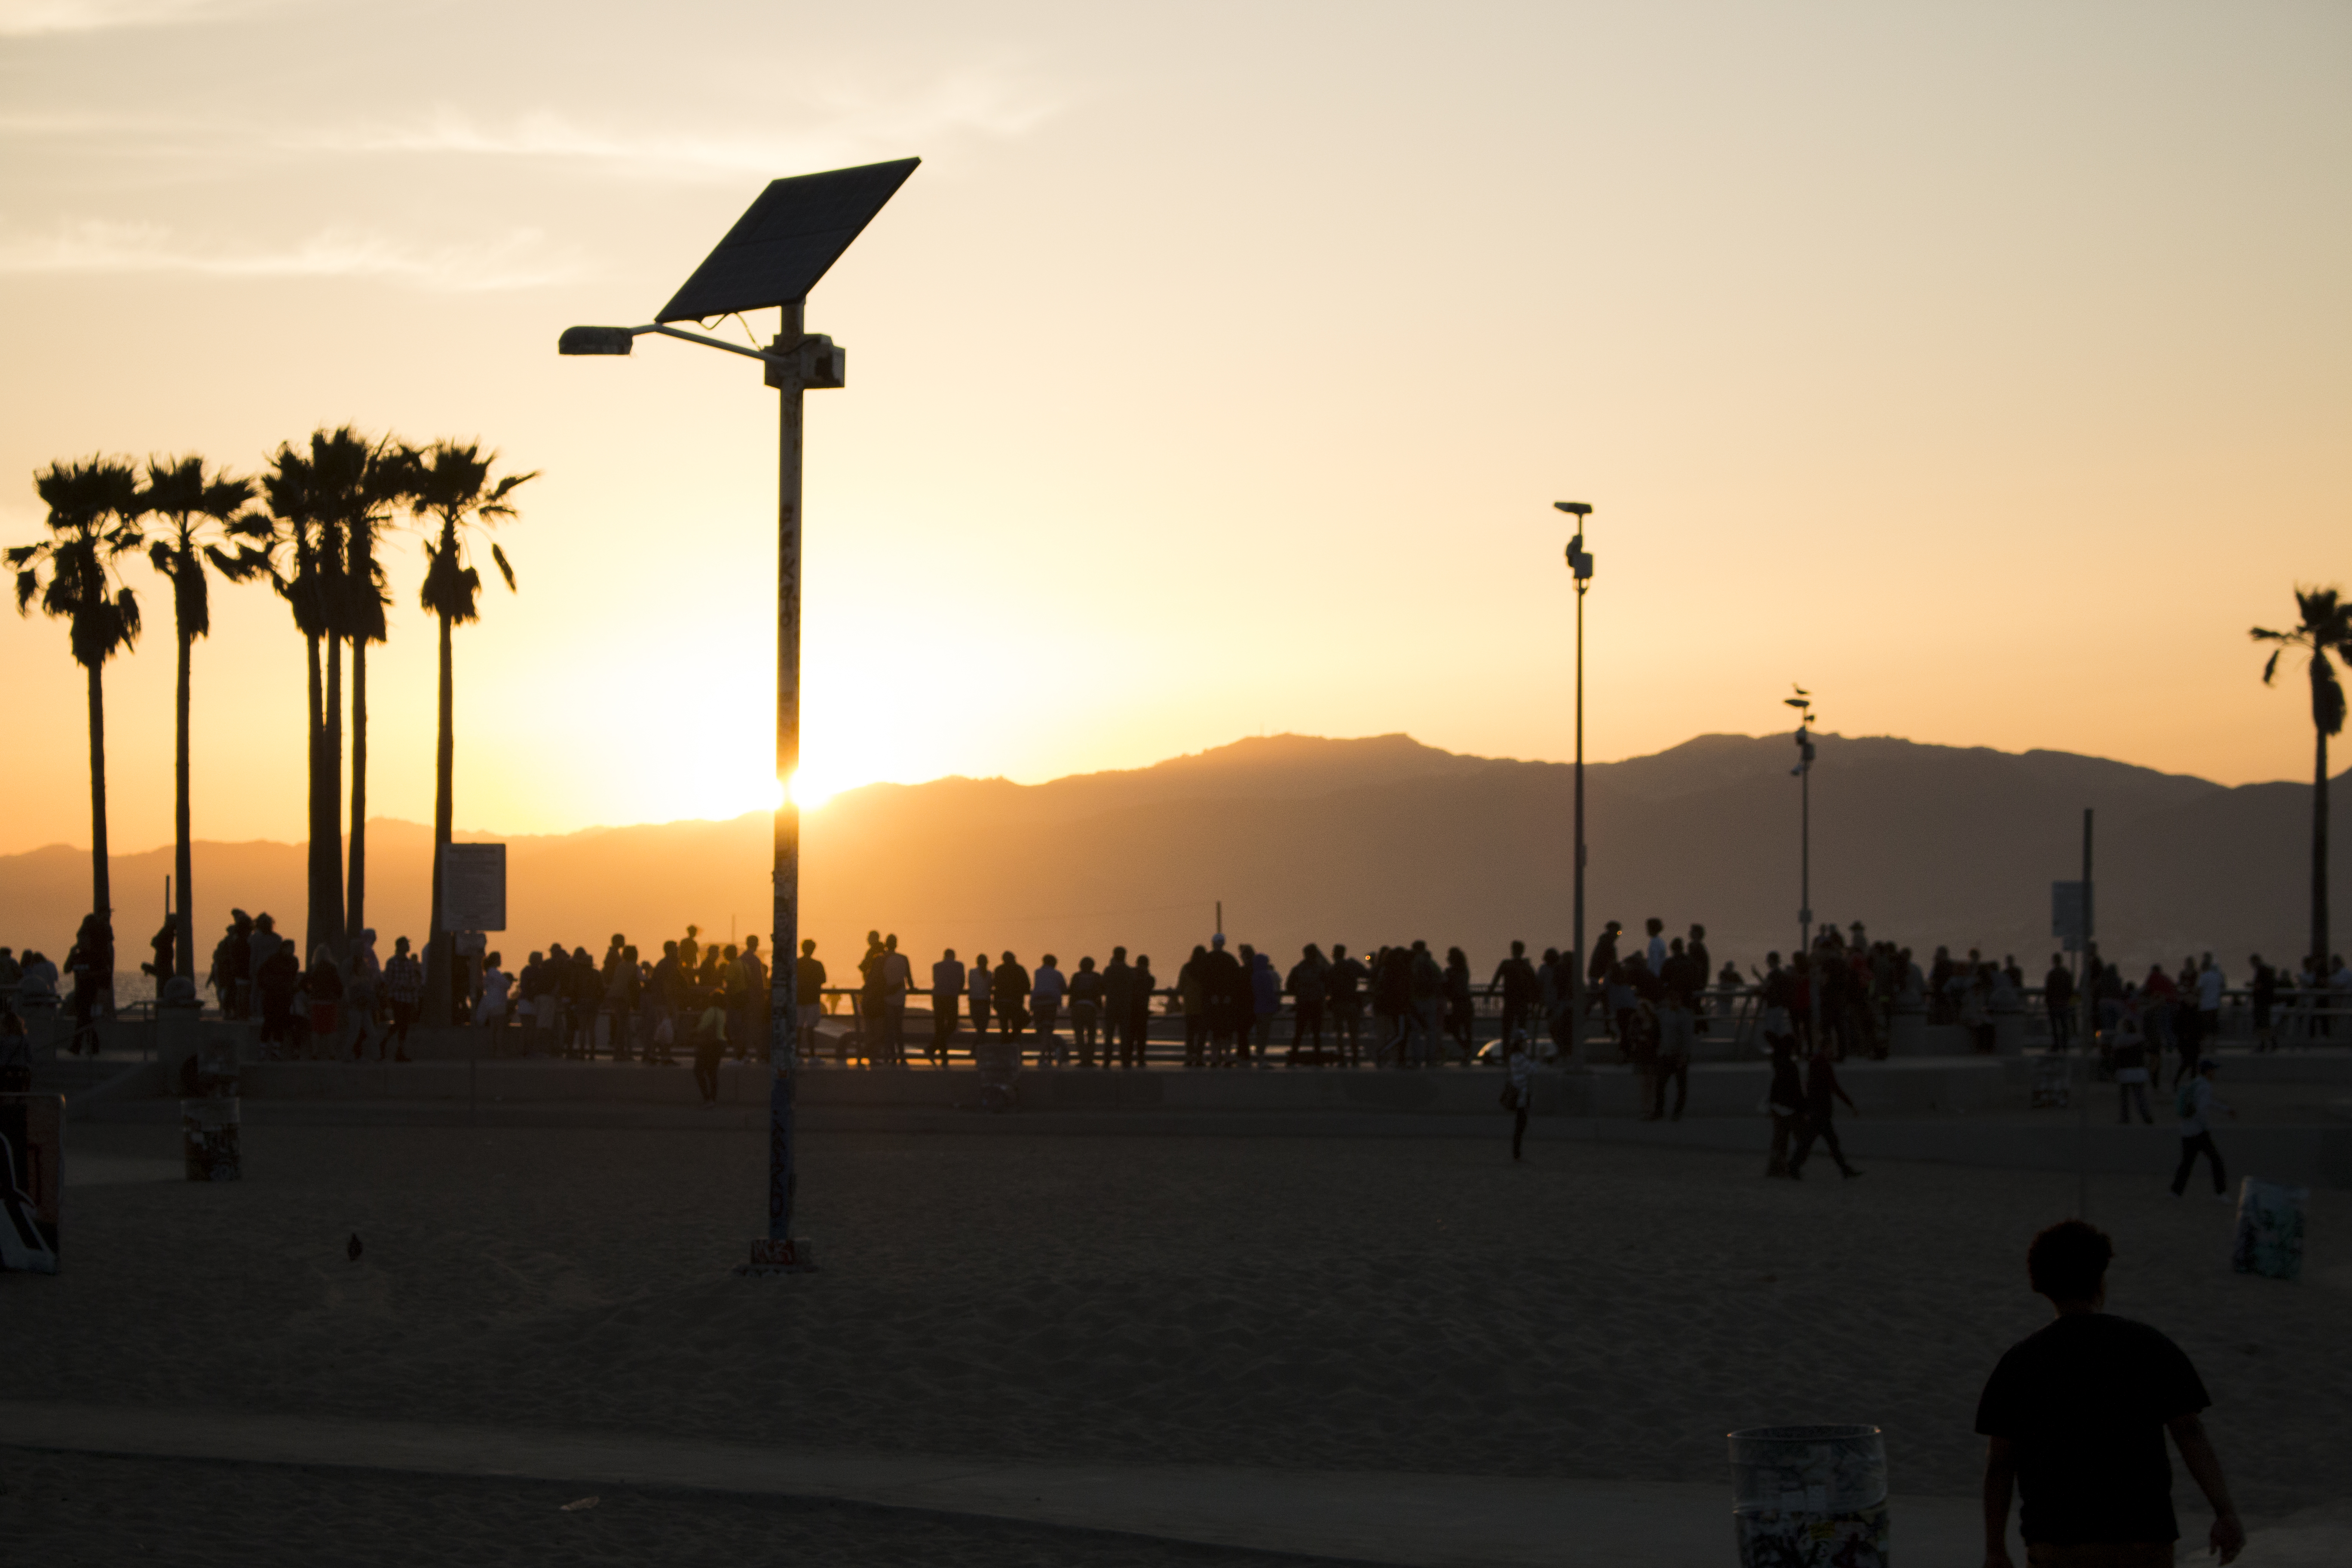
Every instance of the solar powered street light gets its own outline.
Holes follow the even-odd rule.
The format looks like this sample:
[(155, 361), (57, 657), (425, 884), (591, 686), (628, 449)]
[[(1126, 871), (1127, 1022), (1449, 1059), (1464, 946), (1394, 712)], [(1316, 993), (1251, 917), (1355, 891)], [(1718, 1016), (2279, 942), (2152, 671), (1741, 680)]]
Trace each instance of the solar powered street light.
[[(796, 1184), (793, 1129), (798, 1033), (798, 816), (789, 785), (798, 766), (799, 726), (803, 391), (844, 386), (846, 355), (829, 337), (804, 331), (805, 296), (898, 190), (920, 162), (911, 158), (772, 181), (649, 325), (633, 327), (574, 326), (562, 333), (558, 352), (570, 356), (627, 356), (638, 336), (658, 335), (714, 347), (763, 362), (765, 384), (782, 393), (779, 505), (776, 771), (783, 793), (774, 815), (770, 1042), (770, 1160), (767, 1236), (752, 1243), (748, 1271), (767, 1273), (814, 1267), (791, 1228)], [(747, 348), (669, 325), (771, 308), (782, 312), (779, 333), (766, 350)]]

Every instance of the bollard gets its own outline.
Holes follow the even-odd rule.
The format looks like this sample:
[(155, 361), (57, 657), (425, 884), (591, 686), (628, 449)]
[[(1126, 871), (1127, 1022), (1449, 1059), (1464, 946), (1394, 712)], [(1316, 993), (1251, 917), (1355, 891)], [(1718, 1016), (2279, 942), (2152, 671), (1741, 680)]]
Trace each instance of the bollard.
[(240, 1101), (233, 1097), (182, 1100), (184, 1146), (186, 1180), (193, 1182), (226, 1182), (241, 1180)]
[(1888, 1561), (1885, 1459), (1883, 1431), (1872, 1426), (1812, 1426), (1756, 1428), (1727, 1434), (1735, 1494), (1735, 1534), (1740, 1568), (1885, 1568)]

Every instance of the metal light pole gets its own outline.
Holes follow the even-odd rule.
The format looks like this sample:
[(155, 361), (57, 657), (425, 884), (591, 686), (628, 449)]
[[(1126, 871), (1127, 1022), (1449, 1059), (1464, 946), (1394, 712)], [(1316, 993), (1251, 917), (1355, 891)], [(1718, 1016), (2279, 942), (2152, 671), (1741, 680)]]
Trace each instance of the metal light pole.
[(1569, 1047), (1571, 1051), (1580, 1041), (1584, 1017), (1584, 988), (1585, 879), (1586, 864), (1583, 710), (1583, 622), (1584, 598), (1593, 574), (1593, 557), (1583, 549), (1583, 524), (1592, 509), (1588, 503), (1556, 500), (1555, 508), (1578, 519), (1578, 530), (1566, 547), (1566, 562), (1573, 575), (1576, 598), (1576, 663), (1573, 901), (1570, 992), (1571, 1016)]
[(1821, 977), (1814, 970), (1811, 949), (1811, 927), (1813, 916), (1810, 898), (1810, 773), (1816, 753), (1810, 730), (1811, 705), (1809, 693), (1802, 687), (1792, 687), (1799, 695), (1783, 702), (1801, 710), (1800, 728), (1794, 738), (1800, 752), (1800, 764), (1790, 772), (1801, 780), (1801, 944), (1799, 952), (1806, 956), (1810, 1020), (1814, 1048), (1820, 1048), (1820, 1014)]
[[(793, 1108), (797, 1072), (797, 1008), (799, 824), (791, 787), (799, 757), (800, 653), (803, 391), (843, 387), (846, 355), (827, 337), (804, 331), (805, 295), (909, 176), (919, 161), (909, 159), (772, 182), (651, 324), (635, 328), (572, 327), (561, 335), (561, 353), (627, 355), (635, 336), (658, 333), (762, 361), (765, 384), (781, 392), (778, 522), (776, 770), (782, 794), (773, 820), (770, 1065), (770, 1152), (766, 1236), (751, 1243), (751, 1258), (738, 1272), (795, 1272), (814, 1268), (805, 1242), (791, 1235), (797, 1184)], [(767, 351), (750, 349), (667, 325), (680, 320), (701, 320), (780, 307), (780, 331)]]

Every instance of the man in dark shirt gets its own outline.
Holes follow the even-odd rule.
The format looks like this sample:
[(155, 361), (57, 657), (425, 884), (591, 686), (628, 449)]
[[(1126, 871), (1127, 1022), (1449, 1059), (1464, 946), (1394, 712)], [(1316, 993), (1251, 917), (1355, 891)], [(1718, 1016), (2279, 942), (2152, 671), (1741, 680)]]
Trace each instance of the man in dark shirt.
[(1987, 1568), (2013, 1568), (2005, 1539), (2012, 1486), (2021, 1493), (2021, 1531), (2033, 1568), (2171, 1568), (2179, 1531), (2170, 1499), (2171, 1476), (2163, 1441), (2168, 1430), (2216, 1513), (2208, 1543), (2225, 1566), (2242, 1552), (2246, 1536), (2198, 1415), (2210, 1401), (2189, 1359), (2168, 1338), (2149, 1326), (2106, 1314), (2104, 1275), (2114, 1250), (2107, 1236), (2078, 1219), (2045, 1228), (2032, 1243), (2027, 1260), (2032, 1289), (2052, 1301), (2057, 1320), (2006, 1352), (1982, 1391), (1975, 1428), (1989, 1438), (1983, 1500)]
[(818, 1022), (823, 1018), (823, 992), (827, 981), (826, 966), (814, 955), (817, 945), (814, 939), (803, 939), (795, 971), (795, 1019), (800, 1050), (804, 1062), (814, 1062)]
[(1221, 1067), (1228, 1064), (1239, 1036), (1239, 1059), (1246, 1066), (1249, 1026), (1253, 1005), (1247, 979), (1237, 958), (1226, 950), (1223, 932), (1213, 933), (1209, 953), (1202, 959), (1200, 973), (1210, 1022), (1212, 1063)]
[[(1710, 951), (1706, 942), (1706, 929), (1703, 924), (1694, 923), (1690, 928), (1685, 949), (1699, 980), (1699, 990), (1703, 990), (1714, 978)], [(1707, 1020), (1702, 1010), (1696, 1019), (1696, 1033), (1705, 1035), (1707, 1031)]]
[(2044, 1002), (2052, 1034), (2051, 1051), (2054, 1053), (2069, 1048), (2074, 1037), (2075, 1007), (2074, 977), (2061, 954), (2053, 953), (2051, 967), (2044, 978)]
[(1687, 1100), (1689, 1067), (1699, 994), (1706, 983), (1706, 972), (1689, 955), (1681, 938), (1675, 938), (1657, 978), (1661, 999), (1656, 1009), (1659, 1025), (1658, 1067), (1654, 1094), (1648, 1110), (1648, 1121), (1664, 1118), (1666, 1089), (1671, 1082), (1677, 1092), (1671, 1120), (1679, 1121)]
[(1133, 1021), (1133, 970), (1128, 960), (1128, 950), (1122, 945), (1114, 947), (1110, 960), (1103, 971), (1104, 1059), (1107, 1068), (1117, 1058), (1123, 1066), (1131, 1065), (1129, 1036)]
[(1539, 994), (1538, 976), (1526, 956), (1526, 943), (1522, 941), (1511, 941), (1509, 956), (1499, 964), (1487, 988), (1490, 997), (1499, 992), (1502, 999), (1501, 1038), (1507, 1042), (1525, 1026), (1529, 1008)]
[(1148, 1052), (1150, 1009), (1157, 986), (1148, 954), (1138, 954), (1131, 974), (1127, 1028), (1128, 1032), (1122, 1043), (1121, 1068), (1140, 1069), (1149, 1067)]

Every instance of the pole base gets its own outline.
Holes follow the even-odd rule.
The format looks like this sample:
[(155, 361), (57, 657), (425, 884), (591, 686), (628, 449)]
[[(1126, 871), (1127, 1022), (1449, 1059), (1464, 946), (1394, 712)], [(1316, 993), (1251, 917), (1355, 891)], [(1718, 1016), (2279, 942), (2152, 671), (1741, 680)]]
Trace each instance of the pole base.
[(758, 1239), (750, 1243), (750, 1261), (736, 1266), (734, 1273), (739, 1276), (761, 1277), (816, 1271), (809, 1240), (803, 1237), (782, 1241)]

